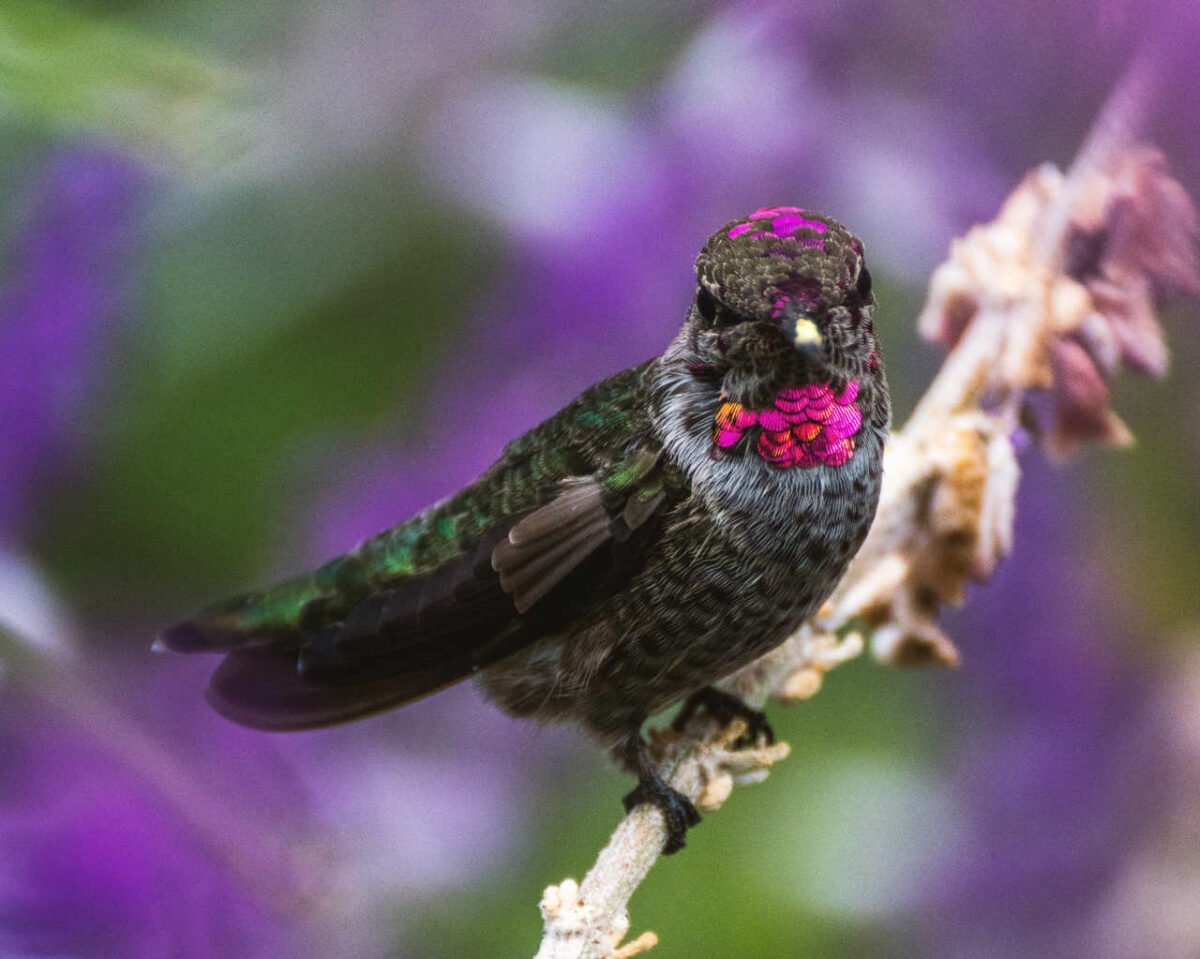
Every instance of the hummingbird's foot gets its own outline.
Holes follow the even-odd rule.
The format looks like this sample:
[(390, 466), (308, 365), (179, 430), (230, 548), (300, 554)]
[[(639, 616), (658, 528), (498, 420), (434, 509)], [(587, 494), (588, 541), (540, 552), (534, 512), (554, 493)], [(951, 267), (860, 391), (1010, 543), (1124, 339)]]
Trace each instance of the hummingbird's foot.
[(762, 711), (751, 708), (736, 696), (713, 687), (705, 687), (688, 698), (672, 724), (672, 729), (681, 730), (699, 710), (703, 709), (721, 724), (728, 725), (733, 719), (741, 719), (747, 723), (747, 729), (740, 741), (742, 745), (752, 745), (762, 739), (769, 745), (775, 743), (775, 734), (766, 716)]
[(622, 799), (627, 813), (642, 803), (652, 803), (662, 811), (666, 823), (667, 835), (662, 851), (664, 855), (673, 854), (684, 847), (688, 829), (700, 822), (701, 818), (695, 806), (687, 797), (664, 782), (657, 774), (653, 773), (640, 779), (638, 785)]
[(635, 734), (626, 740), (616, 754), (628, 770), (638, 776), (638, 785), (622, 799), (626, 813), (643, 803), (655, 805), (662, 811), (666, 824), (667, 834), (663, 848), (663, 855), (673, 854), (684, 847), (688, 829), (701, 821), (700, 814), (689, 798), (665, 782), (662, 778), (641, 734)]

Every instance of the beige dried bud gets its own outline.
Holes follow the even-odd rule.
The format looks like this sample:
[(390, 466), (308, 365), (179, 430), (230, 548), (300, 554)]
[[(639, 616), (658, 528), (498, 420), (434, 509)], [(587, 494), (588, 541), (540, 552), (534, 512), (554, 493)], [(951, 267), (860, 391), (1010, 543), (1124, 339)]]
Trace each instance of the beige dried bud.
[(651, 931), (646, 931), (635, 939), (617, 949), (613, 954), (613, 959), (631, 959), (648, 951), (658, 944), (658, 936)]
[(860, 655), (865, 647), (863, 636), (858, 631), (852, 631), (839, 639), (835, 634), (809, 631), (803, 634), (803, 656), (798, 659), (799, 667), (785, 674), (777, 684), (774, 693), (783, 703), (792, 703), (810, 698), (822, 688), (825, 674), (832, 669)]
[(916, 574), (942, 602), (961, 603), (966, 580), (985, 580), (1011, 546), (1013, 513), (1012, 504), (1020, 474), (1010, 442), (997, 421), (982, 414), (960, 414), (954, 418), (941, 444), (931, 450), (938, 480), (932, 489), (928, 515), (930, 546), (922, 555)]
[(961, 656), (956, 646), (935, 622), (933, 612), (927, 611), (918, 616), (911, 616), (885, 625), (875, 631), (872, 638), (872, 653), (880, 661), (894, 666), (907, 667), (938, 665), (954, 668), (960, 664)]
[(559, 884), (546, 887), (539, 907), (544, 920), (548, 923), (554, 923), (561, 930), (570, 935), (581, 934), (587, 927), (589, 916), (588, 907), (581, 897), (578, 882), (569, 878)]

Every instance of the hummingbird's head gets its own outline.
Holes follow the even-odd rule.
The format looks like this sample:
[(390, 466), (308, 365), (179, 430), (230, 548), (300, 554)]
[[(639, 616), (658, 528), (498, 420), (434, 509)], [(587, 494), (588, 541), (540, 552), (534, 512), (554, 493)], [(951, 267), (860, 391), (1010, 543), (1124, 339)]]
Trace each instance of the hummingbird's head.
[(781, 389), (815, 383), (843, 382), (868, 377), (879, 369), (878, 346), (872, 320), (875, 303), (861, 241), (833, 218), (794, 207), (761, 208), (746, 218), (728, 223), (710, 237), (696, 259), (697, 291), (684, 331), (676, 343), (697, 375), (719, 378), (724, 396), (750, 403), (773, 396)]

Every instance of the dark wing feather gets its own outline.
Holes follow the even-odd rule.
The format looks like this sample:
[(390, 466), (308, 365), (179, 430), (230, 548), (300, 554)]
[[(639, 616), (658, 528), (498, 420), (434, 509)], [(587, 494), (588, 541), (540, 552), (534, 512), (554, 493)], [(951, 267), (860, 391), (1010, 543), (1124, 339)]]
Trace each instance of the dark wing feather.
[(500, 587), (509, 594), (518, 614), (527, 612), (612, 535), (613, 518), (604, 506), (603, 487), (595, 478), (572, 482), (553, 500), (516, 523), (491, 553), (491, 567), (498, 574)]
[(208, 697), (218, 711), (237, 722), (263, 729), (304, 729), (345, 721), (421, 697), (478, 671), (560, 627), (589, 603), (620, 588), (640, 565), (656, 540), (660, 524), (652, 521), (669, 498), (649, 478), (655, 459), (650, 458), (635, 473), (637, 480), (614, 489), (603, 474), (564, 480), (549, 503), (495, 527), (469, 554), (459, 555), (426, 572), (400, 578), (388, 589), (373, 593), (354, 605), (340, 622), (329, 624), (306, 639), (298, 650), (269, 644), (233, 650), (214, 674)]

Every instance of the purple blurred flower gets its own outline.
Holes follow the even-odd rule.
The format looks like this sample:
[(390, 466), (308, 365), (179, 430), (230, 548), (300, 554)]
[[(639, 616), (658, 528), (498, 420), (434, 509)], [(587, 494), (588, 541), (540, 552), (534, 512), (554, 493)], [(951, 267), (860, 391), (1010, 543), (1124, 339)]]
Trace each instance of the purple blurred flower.
[(1000, 568), (994, 582), (974, 593), (969, 610), (950, 630), (963, 639), (965, 656), (960, 701), (949, 707), (971, 734), (960, 743), (964, 758), (954, 777), (968, 814), (964, 846), (947, 851), (944, 872), (930, 887), (930, 955), (970, 959), (994, 954), (997, 942), (1010, 943), (1006, 954), (1029, 956), (1083, 955), (1089, 917), (1149, 818), (1147, 788), (1157, 771), (1147, 706), (1148, 676), (1133, 663), (1118, 660), (1118, 642), (1128, 630), (1123, 609), (1097, 560), (1088, 557), (1072, 487), (1078, 480), (1031, 463), (1020, 495), (1014, 556)]
[(515, 50), (524, 55), (545, 36), (556, 18), (545, 7), (526, 0), (500, 5), (474, 4), (469, 11), (430, 0), (415, 0), (400, 4), (357, 2), (288, 10), (291, 26), (283, 55), (266, 92), (275, 110), (274, 124), (258, 132), (269, 152), (266, 161), (286, 166), (298, 163), (314, 165), (343, 162), (355, 153), (394, 146), (397, 133), (420, 123), (432, 89)]
[[(323, 836), (313, 822), (302, 791), (269, 742), (217, 719), (195, 698), (196, 670), (141, 670), (137, 686), (116, 686), (91, 662), (86, 680), (54, 667), (25, 676), (25, 691), (9, 685), (0, 701), (0, 751), (4, 764), (0, 801), (0, 952), (84, 957), (223, 957), (297, 955), (304, 913), (313, 912), (313, 896), (329, 878), (319, 872)], [(114, 707), (99, 690), (120, 690), (121, 709)]]
[(64, 149), (53, 153), (35, 182), (24, 223), (18, 229), (7, 272), (7, 286), (0, 301), (0, 355), (4, 365), (0, 383), (0, 503), (0, 542), (18, 534), (25, 522), (29, 496), (36, 484), (53, 476), (89, 424), (89, 402), (99, 383), (104, 343), (121, 311), (123, 279), (134, 237), (135, 214), (146, 183), (144, 172), (122, 157), (96, 150)]
[(505, 864), (535, 826), (530, 809), (538, 795), (540, 778), (549, 772), (567, 737), (510, 719), (484, 703), (473, 688), (465, 684), (401, 710), (350, 725), (289, 738), (282, 744), (318, 808), (335, 826), (347, 860), (343, 880), (359, 887), (355, 895), (371, 912), (403, 914), (412, 900), (432, 897), (443, 889), (483, 878)]
[(389, 716), (304, 736), (274, 737), (235, 726), (212, 712), (197, 693), (212, 662), (172, 659), (106, 665), (93, 653), (84, 678), (78, 657), (43, 661), (38, 668), (15, 670), (0, 699), (0, 953), (92, 957), (191, 956), (392, 955), (414, 904), (431, 899), (444, 889), (482, 878), (503, 864), (522, 841), (540, 777), (532, 775), (554, 760), (560, 739), (498, 715), (466, 687)]

